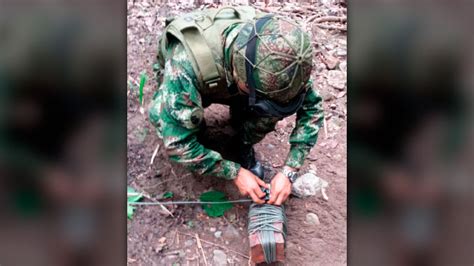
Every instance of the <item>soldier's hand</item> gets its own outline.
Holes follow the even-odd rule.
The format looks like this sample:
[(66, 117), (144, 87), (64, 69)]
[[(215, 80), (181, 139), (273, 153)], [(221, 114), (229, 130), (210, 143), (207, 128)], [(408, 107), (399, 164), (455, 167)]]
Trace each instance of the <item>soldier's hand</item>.
[(244, 196), (250, 196), (255, 203), (262, 204), (265, 202), (262, 198), (266, 195), (262, 192), (261, 187), (269, 188), (267, 184), (251, 172), (241, 167), (237, 176), (234, 180), (235, 185), (237, 186), (240, 192)]
[(291, 192), (291, 183), (287, 177), (281, 173), (277, 173), (273, 178), (271, 182), (270, 198), (267, 204), (281, 205), (287, 199)]

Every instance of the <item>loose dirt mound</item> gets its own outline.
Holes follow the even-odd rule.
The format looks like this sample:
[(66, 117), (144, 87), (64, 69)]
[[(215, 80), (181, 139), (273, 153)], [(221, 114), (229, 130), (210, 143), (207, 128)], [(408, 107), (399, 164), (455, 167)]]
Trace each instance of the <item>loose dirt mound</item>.
[[(345, 23), (346, 9), (344, 4), (326, 0), (307, 7), (294, 4), (271, 4), (267, 9), (290, 16), (301, 22), (312, 33), (316, 49), (314, 79), (316, 86), (323, 97), (326, 117), (325, 129), (320, 132), (318, 143), (313, 149), (302, 170), (303, 173), (311, 169), (319, 176), (329, 182), (327, 202), (319, 196), (306, 199), (291, 198), (286, 202), (289, 232), (287, 240), (287, 265), (346, 265), (346, 259), (346, 88), (346, 44)], [(165, 18), (191, 10), (193, 5), (157, 4), (151, 1), (128, 1), (128, 8), (128, 154), (128, 185), (147, 193), (151, 198), (159, 199), (164, 192), (171, 191), (175, 200), (195, 200), (203, 192), (213, 188), (227, 193), (231, 199), (241, 198), (232, 182), (196, 176), (178, 166), (170, 164), (165, 155), (162, 146), (147, 118), (146, 109), (156, 88), (152, 70), (156, 54), (156, 42), (161, 33)], [(128, 221), (128, 263), (132, 265), (204, 265), (204, 257), (197, 244), (195, 236), (199, 236), (207, 262), (211, 265), (215, 261), (226, 261), (230, 265), (248, 265), (248, 243), (246, 230), (247, 222), (248, 204), (239, 204), (220, 218), (208, 218), (199, 205), (167, 206), (174, 216), (169, 216), (157, 206), (138, 207), (132, 220)], [(263, 141), (256, 145), (257, 157), (264, 163), (268, 178), (274, 172), (273, 168), (282, 166), (289, 148), (288, 137), (295, 123), (295, 116), (280, 121), (275, 131), (267, 135)], [(221, 105), (211, 105), (205, 112), (205, 118), (208, 125), (207, 142), (212, 148), (225, 149), (233, 132), (228, 122), (228, 107)], [(144, 88), (143, 107), (139, 104), (138, 95), (139, 76), (144, 70), (149, 79)], [(310, 212), (319, 216), (319, 223), (306, 217)], [(151, 166), (150, 161), (157, 147), (157, 153)], [(255, 6), (263, 8), (263, 3), (258, 2)]]

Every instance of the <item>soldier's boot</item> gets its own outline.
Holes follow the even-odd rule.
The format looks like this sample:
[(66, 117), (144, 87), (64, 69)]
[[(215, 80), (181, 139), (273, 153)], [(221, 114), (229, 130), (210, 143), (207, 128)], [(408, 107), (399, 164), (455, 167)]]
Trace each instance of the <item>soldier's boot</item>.
[(261, 179), (265, 178), (264, 177), (264, 169), (260, 162), (255, 158), (255, 152), (252, 146), (242, 145), (240, 149), (239, 150), (239, 159), (241, 166), (250, 171)]

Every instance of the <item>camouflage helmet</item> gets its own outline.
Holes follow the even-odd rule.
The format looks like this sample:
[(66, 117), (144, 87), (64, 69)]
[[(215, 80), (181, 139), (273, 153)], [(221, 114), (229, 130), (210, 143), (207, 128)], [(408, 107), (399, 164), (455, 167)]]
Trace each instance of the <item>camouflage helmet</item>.
[(299, 26), (292, 22), (283, 18), (268, 15), (259, 19), (249, 22), (244, 25), (233, 43), (232, 52), (232, 63), (234, 74), (234, 78), (239, 87), (249, 88), (252, 84), (257, 94), (265, 97), (279, 103), (286, 103), (290, 101), (300, 94), (309, 79), (312, 68), (312, 45), (309, 36)]

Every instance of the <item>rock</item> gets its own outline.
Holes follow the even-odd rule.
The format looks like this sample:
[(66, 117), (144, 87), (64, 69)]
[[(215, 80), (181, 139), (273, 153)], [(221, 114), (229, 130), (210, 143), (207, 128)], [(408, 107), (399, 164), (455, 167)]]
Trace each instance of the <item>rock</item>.
[(317, 154), (313, 153), (310, 153), (307, 157), (308, 160), (312, 161), (316, 161), (318, 159)]
[(216, 231), (214, 234), (214, 235), (216, 238), (220, 238), (222, 235), (222, 231)]
[(338, 145), (339, 144), (337, 140), (330, 140), (329, 142), (328, 140), (328, 145), (331, 149), (335, 149)]
[(339, 68), (342, 72), (347, 73), (347, 63), (346, 61), (342, 61), (339, 65)]
[(326, 64), (322, 63), (316, 63), (315, 66), (316, 73), (322, 73), (327, 70)]
[(328, 84), (337, 89), (342, 90), (345, 88), (346, 82), (346, 75), (342, 71), (336, 70), (329, 70), (327, 76)]
[(335, 69), (339, 62), (337, 58), (329, 54), (325, 54), (322, 60), (329, 70)]
[(276, 127), (277, 131), (281, 133), (285, 131), (286, 127), (288, 126), (288, 122), (284, 119), (280, 121), (276, 124), (275, 129)]
[(223, 234), (223, 238), (226, 240), (231, 240), (240, 239), (241, 237), (238, 230), (233, 226), (232, 225), (228, 225), (226, 229), (224, 230)]
[(228, 218), (230, 222), (232, 222), (236, 220), (236, 214), (232, 213), (230, 215), (229, 213), (229, 218)]
[(209, 228), (210, 232), (216, 232), (216, 228), (215, 227), (211, 227)]
[(167, 245), (166, 242), (166, 237), (161, 237), (158, 241), (158, 242), (155, 246), (154, 250), (157, 254), (158, 253), (165, 249)]
[(156, 18), (153, 16), (149, 17), (146, 17), (145, 19), (145, 23), (147, 27), (150, 32), (153, 32), (153, 26), (155, 22)]
[(328, 87), (321, 90), (320, 89), (321, 98), (322, 96), (323, 100), (327, 102), (332, 100), (336, 98), (335, 97), (329, 90), (330, 87)]
[(320, 223), (319, 219), (317, 215), (313, 213), (308, 213), (306, 216), (306, 221), (308, 224), (315, 225), (319, 225)]
[(328, 123), (327, 125), (329, 130), (332, 132), (337, 132), (341, 128), (341, 124), (337, 121), (335, 120), (337, 119), (331, 119)]
[(324, 194), (322, 190), (324, 190), (328, 186), (328, 182), (320, 178), (312, 173), (306, 173), (298, 178), (293, 184), (292, 189), (292, 194), (298, 197), (304, 197), (313, 196), (319, 193)]
[(338, 93), (336, 97), (339, 98), (341, 98), (345, 96), (346, 95), (346, 91), (342, 91)]
[(213, 253), (213, 265), (218, 266), (223, 266), (227, 265), (227, 255), (223, 252), (225, 251), (219, 250), (214, 250)]
[(339, 56), (347, 56), (347, 52), (346, 48), (338, 48), (336, 51), (336, 55)]
[(185, 243), (185, 247), (190, 247), (194, 245), (194, 240), (190, 239), (188, 240), (186, 240)]

